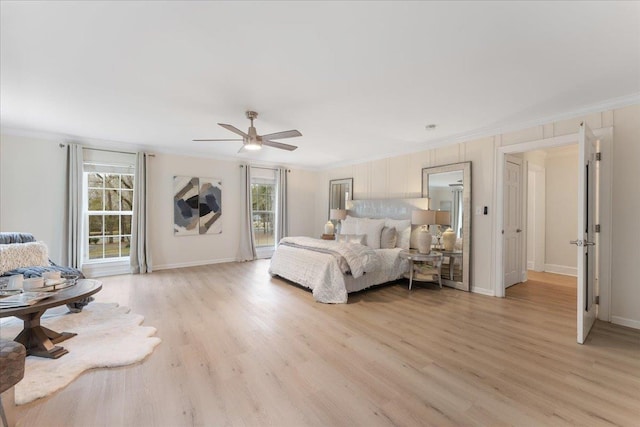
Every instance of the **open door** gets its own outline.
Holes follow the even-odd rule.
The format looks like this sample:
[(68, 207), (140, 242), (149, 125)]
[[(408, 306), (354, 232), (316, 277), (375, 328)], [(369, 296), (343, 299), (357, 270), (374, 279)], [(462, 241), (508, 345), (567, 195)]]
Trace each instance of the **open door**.
[(577, 246), (577, 270), (578, 274), (577, 287), (577, 342), (583, 344), (595, 321), (596, 315), (596, 297), (595, 293), (597, 276), (596, 268), (597, 264), (599, 247), (596, 240), (597, 209), (599, 186), (599, 177), (596, 156), (599, 142), (584, 122), (580, 126), (578, 142), (579, 146), (578, 207), (578, 229), (577, 240), (570, 242)]

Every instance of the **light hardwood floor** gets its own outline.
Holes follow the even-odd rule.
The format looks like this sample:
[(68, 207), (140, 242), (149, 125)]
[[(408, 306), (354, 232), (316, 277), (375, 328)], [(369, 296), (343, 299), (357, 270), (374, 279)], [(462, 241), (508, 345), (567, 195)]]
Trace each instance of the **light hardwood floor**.
[[(51, 397), (18, 408), (19, 426), (372, 426), (524, 425), (638, 426), (640, 422), (640, 331), (597, 322), (585, 345), (576, 344), (575, 319), (575, 295), (559, 294), (551, 305), (512, 295), (504, 300), (420, 283), (409, 292), (405, 282), (350, 295), (349, 304), (327, 305), (314, 302), (311, 293), (267, 274), (268, 260), (240, 264), (231, 263), (104, 279), (104, 289), (96, 295), (98, 302), (118, 302), (145, 316), (145, 324), (155, 326), (163, 341), (143, 363), (127, 367), (89, 371)], [(514, 286), (509, 294), (522, 292)]]

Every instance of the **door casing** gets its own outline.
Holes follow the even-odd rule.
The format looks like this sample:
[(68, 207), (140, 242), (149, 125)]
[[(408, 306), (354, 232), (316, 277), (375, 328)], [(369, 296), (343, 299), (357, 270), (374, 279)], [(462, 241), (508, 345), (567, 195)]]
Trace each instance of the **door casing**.
[[(600, 174), (601, 179), (600, 218), (601, 232), (599, 237), (600, 241), (600, 271), (598, 283), (599, 304), (597, 318), (606, 321), (610, 321), (611, 285), (611, 191), (613, 160), (613, 127), (607, 127), (592, 130), (595, 136), (601, 139), (601, 152), (604, 160), (601, 165)], [(505, 298), (502, 231), (503, 223), (504, 195), (503, 181), (505, 156), (509, 154), (531, 151), (574, 144), (578, 144), (578, 133), (497, 147), (495, 151), (495, 159), (494, 202), (496, 214), (492, 223), (492, 229), (494, 237), (493, 258), (491, 273), (492, 283), (496, 283), (495, 296)]]

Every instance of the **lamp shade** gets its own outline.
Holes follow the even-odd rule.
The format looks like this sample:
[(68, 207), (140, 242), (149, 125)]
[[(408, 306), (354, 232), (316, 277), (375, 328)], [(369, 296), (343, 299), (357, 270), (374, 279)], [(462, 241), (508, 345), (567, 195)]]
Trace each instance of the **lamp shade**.
[(426, 225), (435, 224), (436, 216), (436, 211), (428, 210), (418, 210), (420, 209), (412, 211), (411, 221), (413, 225)]
[(347, 211), (344, 209), (331, 209), (330, 212), (330, 219), (333, 220), (342, 220), (346, 219)]
[(436, 217), (435, 224), (442, 225), (449, 225), (451, 224), (450, 219), (450, 212), (448, 211), (436, 211)]

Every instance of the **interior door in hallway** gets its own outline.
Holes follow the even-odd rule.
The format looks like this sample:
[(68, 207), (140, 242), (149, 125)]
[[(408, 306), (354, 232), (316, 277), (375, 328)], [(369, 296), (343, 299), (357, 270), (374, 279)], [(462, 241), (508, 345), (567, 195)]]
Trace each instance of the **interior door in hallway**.
[(571, 243), (577, 245), (577, 266), (578, 276), (577, 283), (578, 287), (577, 298), (577, 342), (583, 345), (595, 321), (596, 315), (596, 296), (597, 264), (599, 257), (599, 249), (595, 227), (598, 222), (599, 182), (598, 163), (595, 156), (598, 151), (599, 142), (585, 123), (581, 123), (578, 140), (579, 150), (578, 203), (578, 216), (577, 239)]
[(521, 223), (522, 219), (521, 178), (521, 161), (517, 158), (509, 156), (505, 157), (504, 190), (504, 226), (503, 230), (504, 240), (504, 284), (505, 288), (513, 285), (521, 281), (521, 273), (522, 227)]

